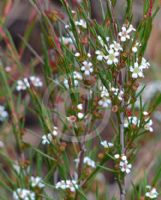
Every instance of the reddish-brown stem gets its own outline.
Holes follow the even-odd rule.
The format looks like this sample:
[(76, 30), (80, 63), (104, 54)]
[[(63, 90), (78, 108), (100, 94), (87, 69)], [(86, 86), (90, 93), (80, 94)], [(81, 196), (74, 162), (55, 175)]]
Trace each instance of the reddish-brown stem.
[(148, 14), (150, 16), (152, 16), (153, 3), (153, 0), (149, 0), (150, 2), (150, 4)]

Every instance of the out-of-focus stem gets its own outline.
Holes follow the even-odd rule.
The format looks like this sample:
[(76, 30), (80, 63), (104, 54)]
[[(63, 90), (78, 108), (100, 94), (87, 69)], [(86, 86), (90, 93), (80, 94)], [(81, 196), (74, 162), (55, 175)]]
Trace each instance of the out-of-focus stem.
[[(120, 137), (121, 153), (124, 154), (125, 152), (125, 140), (124, 125), (124, 113), (125, 103), (123, 98), (121, 105), (122, 110), (121, 108), (120, 119)], [(125, 177), (123, 177), (122, 181), (121, 179), (120, 195), (120, 200), (125, 200)], [(120, 87), (122, 90), (123, 84), (123, 73), (121, 70), (120, 75)]]

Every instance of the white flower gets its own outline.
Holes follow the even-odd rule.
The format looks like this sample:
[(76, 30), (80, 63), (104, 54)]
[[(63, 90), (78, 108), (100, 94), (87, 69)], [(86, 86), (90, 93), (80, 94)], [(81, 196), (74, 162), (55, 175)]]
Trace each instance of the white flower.
[(114, 157), (115, 159), (119, 159), (120, 157), (120, 155), (119, 154), (115, 154)]
[(133, 165), (129, 164), (127, 160), (121, 160), (119, 166), (120, 164), (120, 167), (121, 171), (127, 173), (125, 174), (129, 174), (131, 170), (132, 166)]
[(96, 165), (94, 161), (88, 157), (84, 157), (83, 163), (87, 165), (92, 168), (96, 168)]
[(80, 55), (79, 51), (78, 53), (77, 51), (75, 54), (75, 57), (79, 57)]
[(148, 119), (146, 120), (147, 122), (144, 127), (144, 129), (150, 132), (153, 132), (153, 126), (152, 128), (153, 122), (150, 118), (150, 120)]
[(140, 67), (143, 69), (148, 69), (150, 67), (150, 63), (145, 60), (147, 59), (143, 58), (142, 59)]
[(106, 141), (101, 141), (100, 145), (101, 144), (104, 148), (112, 148), (114, 146), (113, 143), (108, 142), (105, 140)]
[(108, 50), (108, 54), (109, 53), (106, 57), (105, 55), (105, 60), (106, 58), (107, 62), (108, 65), (117, 64), (119, 61), (117, 57), (119, 56), (119, 52), (112, 50), (114, 49), (109, 49), (111, 50)]
[(52, 134), (50, 133), (46, 135), (43, 135), (42, 138), (42, 143), (43, 145), (48, 144), (50, 144), (53, 138)]
[(75, 22), (75, 25), (80, 26), (85, 29), (87, 28), (87, 24), (85, 20), (84, 19), (80, 19), (80, 20)]
[(120, 44), (121, 43), (117, 43), (115, 40), (110, 46), (110, 49), (114, 49), (114, 51), (118, 52), (119, 51), (123, 51), (123, 49)]
[(56, 137), (58, 134), (58, 128), (55, 126), (54, 125), (52, 132), (47, 134), (48, 135), (43, 135), (42, 138), (42, 144), (46, 145), (44, 144), (50, 144), (52, 141), (53, 137)]
[(131, 116), (129, 117), (127, 118), (129, 119), (125, 119), (124, 124), (125, 129), (126, 128), (130, 126), (129, 125), (139, 126), (140, 122), (138, 118), (135, 116)]
[(36, 198), (35, 193), (31, 191), (26, 189), (18, 188), (17, 190), (13, 192), (13, 199), (16, 200), (36, 200)]
[(96, 50), (95, 54), (97, 55), (97, 60), (102, 61), (103, 59), (104, 57), (105, 59), (105, 56), (103, 52), (99, 50)]
[(35, 177), (31, 176), (30, 179), (30, 183), (32, 187), (44, 188), (45, 186), (41, 177)]
[(148, 116), (150, 114), (146, 111), (144, 111), (143, 114), (144, 116)]
[(30, 76), (32, 77), (21, 79), (23, 80), (18, 80), (17, 83), (16, 89), (17, 91), (26, 90), (28, 88), (30, 88), (30, 81), (32, 85), (36, 87), (42, 87), (43, 86), (43, 82), (41, 81), (39, 77), (34, 76)]
[(120, 32), (119, 33), (120, 38), (122, 42), (124, 42), (128, 39), (130, 39), (130, 35), (129, 35), (132, 31), (136, 31), (132, 25), (131, 25), (127, 28), (126, 28), (125, 24), (122, 28), (122, 31)]
[(55, 125), (53, 128), (52, 134), (53, 136), (57, 136), (58, 134), (58, 129)]
[(33, 76), (32, 76), (29, 78), (32, 84), (36, 87), (42, 87), (43, 85), (43, 84), (39, 77)]
[(83, 104), (78, 104), (77, 107), (77, 109), (82, 110), (83, 110)]
[(104, 86), (100, 88), (101, 92), (101, 98), (98, 102), (98, 104), (104, 108), (106, 108), (110, 106), (111, 104), (111, 102), (108, 91), (106, 88), (106, 86), (105, 88)]
[(55, 188), (58, 189), (66, 190), (70, 190), (70, 192), (75, 192), (79, 187), (76, 180), (63, 180), (59, 181), (57, 184), (56, 182)]
[(132, 72), (132, 78), (137, 79), (135, 78), (144, 77), (142, 68), (143, 67), (139, 66), (138, 62), (135, 62), (133, 67), (132, 65), (130, 68), (130, 72)]
[(93, 71), (93, 67), (91, 62), (85, 61), (84, 60), (83, 65), (81, 68), (82, 72), (83, 71), (86, 76), (89, 76)]
[(104, 108), (106, 108), (110, 106), (111, 104), (111, 100), (110, 99), (106, 97), (102, 97), (98, 102), (98, 104)]
[(158, 196), (159, 195), (156, 189), (157, 188), (152, 187), (149, 185), (145, 187), (148, 189), (146, 190), (148, 190), (145, 195), (147, 197), (151, 199), (156, 199)]
[(0, 122), (3, 122), (7, 117), (8, 119), (8, 112), (6, 111), (4, 106), (0, 105)]
[(132, 52), (136, 53), (138, 51), (138, 47), (140, 47), (142, 45), (138, 42), (136, 42), (132, 48)]
[(64, 36), (60, 38), (60, 42), (61, 41), (65, 44), (63, 45), (68, 45), (73, 44), (73, 39), (70, 37), (64, 37)]
[(83, 119), (84, 115), (83, 113), (79, 112), (77, 115), (79, 119)]
[(112, 91), (114, 95), (118, 97), (117, 98), (121, 101), (123, 100), (124, 91), (123, 90), (119, 90), (119, 88), (115, 88), (113, 87), (110, 89), (111, 93)]
[(106, 87), (105, 86), (101, 86), (100, 89), (101, 93), (101, 97), (109, 97), (109, 93)]

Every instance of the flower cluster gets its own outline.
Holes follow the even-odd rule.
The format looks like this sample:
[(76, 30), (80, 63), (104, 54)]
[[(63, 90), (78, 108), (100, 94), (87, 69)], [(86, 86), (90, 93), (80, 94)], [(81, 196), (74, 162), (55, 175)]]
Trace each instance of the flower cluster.
[(13, 199), (16, 200), (36, 200), (36, 196), (35, 193), (27, 189), (18, 188), (17, 190), (13, 192)]
[(43, 135), (42, 138), (42, 143), (43, 145), (48, 144), (50, 144), (52, 141), (53, 137), (56, 137), (58, 134), (58, 129), (55, 125), (52, 132), (47, 134), (48, 135)]
[(149, 185), (146, 186), (147, 191), (145, 195), (147, 197), (150, 199), (156, 199), (158, 196), (159, 195), (156, 189), (157, 188), (152, 187)]
[(30, 183), (31, 187), (34, 187), (32, 188), (36, 187), (41, 189), (45, 187), (45, 186), (41, 177), (35, 177), (31, 176), (30, 179)]
[(75, 192), (79, 187), (76, 180), (61, 180), (60, 182), (56, 183), (55, 187), (56, 189), (69, 190), (71, 192)]
[(125, 155), (121, 155), (121, 156), (118, 154), (117, 153), (114, 157), (116, 158), (114, 159), (119, 159), (119, 165), (121, 172), (128, 174), (131, 172), (132, 165), (128, 163), (127, 157)]
[(3, 122), (8, 116), (8, 112), (6, 111), (4, 106), (0, 105), (0, 122)]
[(119, 35), (121, 42), (127, 42), (125, 41), (130, 39), (130, 33), (134, 31), (136, 31), (136, 29), (131, 25), (128, 26), (130, 27), (126, 27), (126, 25), (123, 25), (122, 30), (121, 28), (121, 32), (119, 32)]
[(41, 81), (39, 77), (33, 76), (32, 76), (28, 78), (24, 78), (23, 80), (19, 80), (17, 81), (16, 90), (18, 91), (22, 91), (28, 89), (26, 88), (30, 88), (30, 84), (31, 84), (35, 87), (42, 87), (43, 86), (43, 82)]
[[(117, 57), (121, 54), (119, 52), (123, 50), (120, 44), (115, 41), (111, 44), (109, 48), (108, 47), (106, 43), (105, 44), (103, 40), (100, 35), (99, 37), (98, 35), (98, 38), (99, 42), (104, 49), (102, 50), (96, 50), (95, 53), (97, 56), (97, 60), (100, 61), (104, 60), (106, 61), (108, 65), (117, 64), (119, 62), (119, 58)], [(106, 39), (106, 42), (110, 41), (109, 40), (108, 36)]]
[(122, 101), (123, 99), (124, 91), (119, 89), (120, 88), (116, 88), (112, 87), (110, 90), (118, 99), (118, 100)]
[(101, 92), (101, 98), (98, 102), (98, 104), (104, 108), (106, 108), (110, 106), (111, 105), (111, 101), (108, 90), (107, 90), (105, 86), (103, 86), (100, 88)]
[[(127, 120), (126, 118), (124, 122), (124, 127), (127, 128), (130, 126), (137, 127), (139, 127), (141, 124), (140, 120), (135, 116), (129, 116)], [(143, 114), (145, 117), (144, 122), (144, 126), (143, 128), (148, 131), (151, 132), (153, 132), (153, 126), (152, 128), (153, 122), (149, 117), (149, 113), (145, 112), (143, 112)]]

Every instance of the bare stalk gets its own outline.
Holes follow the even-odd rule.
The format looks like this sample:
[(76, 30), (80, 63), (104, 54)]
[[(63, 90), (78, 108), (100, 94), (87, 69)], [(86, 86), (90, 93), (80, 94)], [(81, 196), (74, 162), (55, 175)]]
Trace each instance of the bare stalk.
[[(121, 149), (121, 153), (124, 154), (125, 152), (125, 141), (124, 126), (124, 113), (125, 103), (123, 98), (121, 106), (122, 108), (122, 110), (120, 114), (120, 139)], [(122, 182), (121, 180), (120, 195), (120, 200), (125, 200), (125, 178), (124, 176)], [(123, 84), (123, 73), (121, 70), (120, 75), (120, 86), (122, 90)]]

